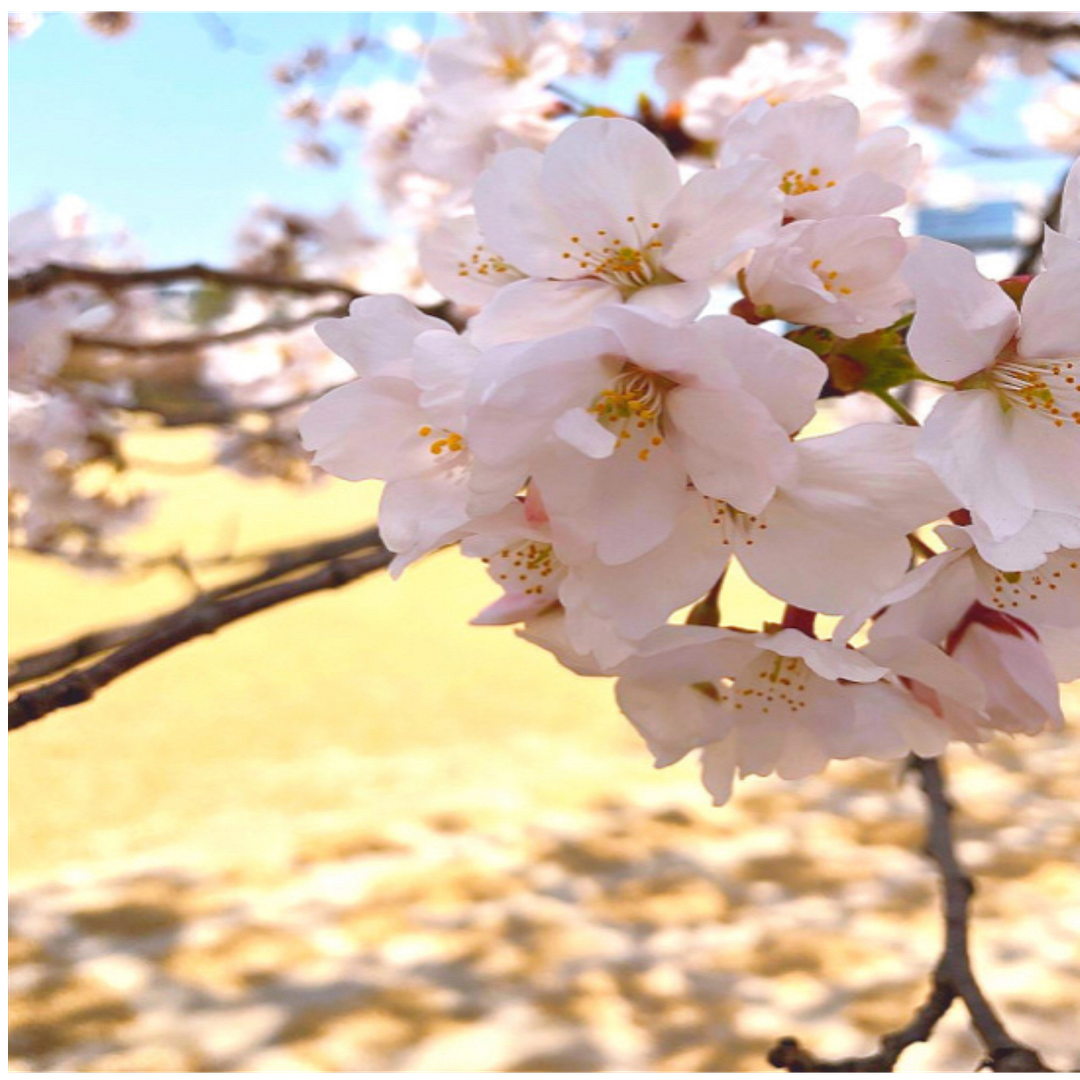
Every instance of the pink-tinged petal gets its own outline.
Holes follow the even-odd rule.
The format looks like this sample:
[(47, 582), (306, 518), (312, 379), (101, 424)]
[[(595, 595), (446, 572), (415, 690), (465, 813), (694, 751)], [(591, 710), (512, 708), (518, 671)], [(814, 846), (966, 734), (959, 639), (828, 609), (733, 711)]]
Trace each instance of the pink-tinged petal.
[(563, 131), (544, 153), (541, 184), (545, 199), (559, 211), (569, 230), (586, 244), (595, 244), (597, 231), (603, 229), (608, 235), (599, 238), (603, 244), (621, 239), (633, 247), (638, 229), (647, 235), (652, 222), (661, 220), (662, 211), (681, 188), (678, 167), (671, 154), (658, 139), (635, 121), (592, 117), (578, 121)]
[[(989, 566), (976, 563), (980, 587), (980, 599), (983, 603), (1041, 627), (1047, 624), (1065, 626), (1080, 624), (1080, 537), (1075, 548), (1057, 551), (1042, 559), (1036, 567), (1026, 571), (1000, 572)], [(1080, 534), (1080, 522), (1076, 527)]]
[(904, 535), (854, 531), (844, 527), (838, 520), (807, 514), (803, 508), (786, 500), (782, 489), (768, 506), (763, 517), (768, 529), (755, 532), (753, 547), (741, 546), (736, 554), (751, 578), (768, 592), (790, 604), (828, 614), (840, 614), (851, 611), (869, 595), (876, 595), (899, 583), (910, 561), (910, 546)]
[(895, 424), (867, 423), (833, 434), (796, 442), (799, 466), (798, 482), (781, 488), (765, 512), (766, 529), (754, 531), (754, 545), (739, 549), (739, 560), (757, 583), (789, 604), (835, 615), (864, 606), (867, 597), (879, 596), (900, 581), (911, 559), (907, 533), (944, 515), (957, 504), (928, 466), (913, 456), (918, 432)]
[(1041, 638), (1045, 653), (1058, 682), (1064, 683), (1080, 679), (1080, 627), (1070, 627), (1066, 628), (1047, 626), (1041, 629)]
[(594, 278), (577, 281), (552, 281), (530, 278), (506, 286), (469, 323), (468, 337), (478, 348), (486, 349), (503, 344), (547, 337), (590, 325), (597, 306), (618, 303), (622, 300), (618, 288)]
[(597, 471), (596, 494), (597, 520), (596, 556), (603, 562), (613, 565), (629, 562), (643, 555), (669, 537), (680, 509), (686, 486), (686, 473), (683, 465), (665, 444), (657, 448), (646, 461), (624, 450), (598, 462), (592, 467)]
[(757, 636), (734, 630), (700, 626), (671, 624), (660, 627), (640, 643), (636, 657), (619, 666), (619, 673), (635, 680), (686, 683), (735, 676), (749, 663), (760, 657)]
[(656, 768), (661, 768), (679, 760), (692, 750), (722, 738), (730, 732), (732, 725), (731, 715), (720, 708), (716, 702), (690, 685), (651, 684), (635, 682), (625, 678), (619, 680), (615, 691), (619, 706), (643, 738), (654, 756)]
[(957, 497), (958, 505), (966, 508), (983, 521), (995, 539), (1003, 539), (1017, 532), (1027, 524), (1032, 514), (1030, 477), (1027, 470), (1009, 446), (1009, 423), (996, 394), (992, 391), (974, 390), (947, 394), (938, 400), (924, 426), (916, 453), (919, 458), (931, 466), (943, 482)]
[(403, 297), (388, 295), (357, 298), (352, 302), (347, 317), (319, 320), (314, 325), (315, 332), (329, 349), (346, 360), (362, 376), (387, 375), (408, 375), (412, 345), (418, 335), (428, 330), (448, 330), (444, 321), (424, 314)]
[[(1045, 562), (1048, 554), (1060, 548), (1080, 548), (1080, 519), (1072, 515), (1035, 510), (1029, 524), (1005, 541), (995, 541), (989, 531), (977, 521), (968, 529), (982, 559), (992, 566), (1011, 572), (1035, 570)], [(1080, 601), (1076, 609), (1080, 612)]]
[[(735, 117), (729, 125), (722, 143), (720, 161), (726, 167), (751, 157), (765, 157), (809, 175), (812, 167), (820, 167), (826, 176), (841, 174), (850, 168), (859, 131), (859, 111), (849, 100), (833, 95), (824, 95), (810, 100), (786, 102), (771, 108), (761, 99), (752, 103)], [(788, 202), (795, 203), (804, 196), (794, 196)]]
[(710, 300), (711, 294), (708, 284), (704, 282), (682, 282), (672, 284), (647, 286), (633, 293), (626, 302), (629, 307), (655, 312), (680, 321), (686, 322), (695, 318), (702, 312)]
[(824, 436), (799, 440), (795, 444), (799, 459), (798, 481), (785, 491), (785, 500), (807, 514), (831, 519), (836, 524), (861, 533), (902, 535), (944, 516), (956, 506), (955, 497), (948, 492), (930, 468), (915, 456), (920, 434), (916, 429), (889, 423), (864, 423)]
[(587, 677), (606, 676), (610, 671), (597, 662), (595, 657), (582, 654), (573, 648), (566, 631), (565, 616), (561, 609), (554, 608), (532, 619), (522, 628), (516, 631), (518, 636), (551, 652), (561, 664), (577, 674)]
[(885, 666), (897, 675), (916, 681), (941, 696), (963, 703), (975, 711), (985, 708), (986, 692), (983, 683), (968, 669), (949, 656), (940, 648), (921, 638), (913, 636), (890, 637), (875, 635), (862, 651), (873, 660)]
[(854, 756), (865, 756), (880, 760), (891, 760), (912, 752), (924, 757), (933, 757), (943, 753), (954, 734), (947, 724), (922, 705), (908, 692), (884, 683), (861, 687), (856, 700), (856, 714), (850, 747)]
[(775, 163), (762, 159), (752, 159), (722, 170), (705, 170), (692, 177), (673, 200), (667, 212), (660, 233), (662, 266), (684, 280), (708, 279), (721, 271), (737, 256), (750, 248), (769, 242), (779, 228), (783, 210), (783, 196), (779, 189), (780, 169)]
[(725, 358), (734, 368), (744, 389), (762, 402), (777, 424), (790, 434), (795, 433), (814, 416), (818, 396), (827, 376), (825, 365), (809, 350), (759, 328), (748, 325), (740, 319), (728, 316), (717, 316), (703, 321), (714, 325), (712, 330)]
[[(870, 631), (870, 641), (888, 637), (916, 637), (933, 644), (942, 643), (958, 624), (971, 605), (976, 589), (974, 569), (962, 552), (948, 552), (934, 556), (907, 574), (897, 587), (867, 606), (873, 611), (882, 606), (888, 607), (875, 621)], [(847, 618), (840, 625), (847, 631)]]
[(813, 639), (795, 629), (784, 629), (774, 634), (762, 635), (759, 639), (762, 648), (786, 657), (797, 657), (803, 659), (809, 668), (823, 679), (833, 681), (842, 679), (853, 682), (874, 682), (888, 674), (887, 670), (856, 651), (831, 642)]
[(449, 410), (459, 414), (465, 389), (478, 360), (478, 350), (466, 340), (449, 330), (424, 332), (414, 342), (412, 376), (421, 393), (420, 399), (423, 406), (435, 410)]
[[(1025, 293), (1022, 304), (1018, 351), (1021, 356), (1032, 359), (1071, 358), (1075, 361), (1075, 377), (1080, 380), (1080, 262), (1043, 272), (1032, 280)], [(1080, 409), (1080, 383), (1074, 383), (1072, 408)]]
[(916, 312), (907, 340), (910, 351), (917, 364), (931, 377), (956, 382), (990, 366), (1019, 327), (1019, 315), (1014, 304), (999, 286), (981, 276), (972, 253), (955, 245), (921, 237), (914, 245), (904, 265), (903, 273), (915, 296)]
[(1080, 158), (1077, 158), (1069, 169), (1063, 189), (1060, 217), (1060, 228), (1063, 235), (1068, 238), (1080, 240)]
[(1064, 722), (1056, 676), (1039, 642), (1025, 636), (1018, 637), (975, 623), (966, 630), (952, 655), (983, 680), (987, 694), (987, 712), (992, 727), (1007, 732), (1034, 734), (1044, 730), (1059, 730)]
[(478, 398), (468, 416), (468, 439), (476, 458), (493, 465), (520, 460), (532, 454), (549, 435), (556, 419), (566, 411), (592, 399), (609, 381), (613, 366), (605, 357), (617, 343), (610, 332), (599, 327), (573, 331), (543, 340), (530, 347), (508, 346), (485, 353), (476, 372)]
[(419, 248), (421, 267), (426, 278), (440, 293), (460, 304), (481, 306), (490, 301), (500, 288), (521, 278), (522, 274), (484, 246), (475, 216), (469, 215), (446, 221), (422, 238)]
[(862, 139), (856, 149), (854, 159), (854, 170), (868, 172), (888, 179), (906, 187), (913, 181), (918, 171), (922, 155), (919, 144), (909, 145), (910, 134), (904, 128), (894, 126), (880, 129)]
[(348, 384), (331, 391), (312, 405), (300, 420), (299, 429), (305, 448), (314, 451), (314, 463), (332, 474), (348, 480), (382, 479), (387, 480), (416, 475), (431, 469), (433, 457), (428, 450), (429, 441), (420, 437), (418, 431), (426, 418), (418, 406), (416, 386), (407, 380), (387, 377), (377, 377)]
[(684, 508), (670, 537), (640, 558), (619, 566), (610, 566), (593, 559), (571, 567), (559, 594), (567, 608), (586, 607), (597, 616), (610, 622), (617, 632), (629, 639), (640, 639), (664, 623), (674, 611), (702, 597), (723, 573), (728, 561), (727, 549), (718, 547), (706, 501), (694, 493), (687, 493)]
[(1059, 427), (1040, 412), (1016, 406), (1006, 416), (1009, 443), (1006, 450), (1026, 467), (1027, 484), (1023, 492), (1034, 509), (1080, 516), (1080, 425), (1069, 419)]
[(397, 577), (407, 565), (424, 555), (451, 542), (455, 533), (469, 520), (465, 508), (467, 490), (464, 469), (422, 478), (400, 480), (386, 485), (380, 501), (379, 516), (380, 534), (389, 549), (398, 553), (390, 568), (392, 576)]
[(520, 147), (497, 154), (478, 179), (474, 191), (474, 204), (481, 235), (486, 246), (525, 274), (541, 277), (566, 276), (567, 261), (561, 258), (567, 242), (567, 229), (559, 212), (550, 205), (541, 188), (542, 153)]
[(1055, 270), (1080, 265), (1080, 239), (1061, 234), (1049, 227), (1045, 227), (1044, 231), (1043, 252), (1044, 263), (1047, 268)]
[(668, 394), (666, 410), (671, 420), (669, 440), (699, 490), (748, 513), (759, 514), (772, 497), (778, 484), (791, 476), (796, 466), (795, 451), (786, 434), (756, 397), (740, 391), (712, 391), (678, 388)]
[(564, 412), (556, 421), (553, 429), (556, 436), (588, 457), (596, 459), (608, 457), (615, 450), (618, 440), (613, 432), (598, 422), (593, 414), (579, 407)]
[[(742, 320), (726, 317), (705, 319), (689, 325), (656, 312), (629, 305), (606, 307), (596, 312), (595, 322), (614, 331), (621, 344), (621, 353), (643, 369), (663, 375), (680, 384), (717, 390), (738, 388), (740, 383), (724, 353), (737, 351), (739, 342), (733, 339), (734, 330), (722, 322), (745, 325)], [(757, 331), (767, 337), (772, 338), (767, 332)]]
[(552, 605), (552, 601), (549, 597), (507, 593), (483, 609), (469, 621), (471, 625), (483, 626), (492, 625), (510, 625), (534, 617)]
[(704, 747), (701, 757), (702, 782), (713, 798), (713, 806), (722, 807), (729, 801), (732, 793), (737, 765), (737, 738), (733, 735), (720, 741), (712, 742)]

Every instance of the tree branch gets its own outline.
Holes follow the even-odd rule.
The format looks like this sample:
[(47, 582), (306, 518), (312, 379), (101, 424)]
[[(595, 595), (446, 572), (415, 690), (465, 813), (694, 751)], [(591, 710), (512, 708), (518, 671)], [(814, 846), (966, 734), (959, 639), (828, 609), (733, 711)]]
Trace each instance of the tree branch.
[(274, 318), (232, 331), (144, 341), (105, 337), (83, 334), (70, 335), (71, 346), (76, 346), (136, 354), (154, 354), (231, 344), (265, 334), (285, 332), (301, 328), (317, 319), (342, 317), (348, 314), (348, 302), (344, 302), (332, 308), (312, 311), (299, 316)]
[[(101, 653), (122, 647), (148, 635), (167, 630), (177, 617), (188, 610), (191, 604), (175, 611), (143, 620), (86, 633), (59, 645), (24, 655), (9, 664), (8, 687), (15, 687), (53, 675)], [(253, 574), (204, 592), (195, 603), (204, 603), (238, 595), (312, 565), (367, 550), (377, 553), (385, 552), (375, 526), (360, 531), (316, 542), (234, 557), (236, 561), (260, 561), (265, 565)]]
[(966, 11), (961, 13), (972, 21), (998, 32), (1029, 40), (1048, 44), (1068, 40), (1080, 40), (1080, 23), (1073, 22), (1056, 24), (1046, 23), (1031, 19), (1007, 17), (995, 12)]
[(941, 876), (945, 939), (928, 998), (905, 1026), (882, 1037), (879, 1050), (874, 1054), (831, 1061), (819, 1059), (792, 1037), (781, 1038), (767, 1056), (770, 1065), (792, 1072), (890, 1072), (907, 1047), (930, 1038), (938, 1021), (946, 1014), (956, 998), (962, 1000), (971, 1017), (975, 1029), (989, 1056), (982, 1066), (997, 1072), (1052, 1072), (1035, 1051), (1012, 1038), (980, 988), (972, 969), (968, 945), (969, 903), (975, 887), (958, 862), (952, 825), (953, 805), (947, 793), (940, 761), (911, 755), (908, 766), (918, 773), (928, 806), (927, 839), (926, 852), (935, 863)]
[(992, 1071), (1050, 1072), (1037, 1053), (1011, 1037), (979, 986), (972, 969), (968, 945), (969, 902), (974, 892), (973, 882), (965, 873), (956, 854), (952, 824), (953, 804), (946, 791), (944, 774), (939, 760), (913, 756), (910, 764), (918, 774), (929, 808), (927, 853), (937, 865), (942, 879), (945, 923), (945, 944), (939, 968), (939, 978), (947, 979), (967, 1008), (976, 1031), (989, 1054), (988, 1064)]
[[(1031, 274), (1035, 268), (1043, 249), (1044, 229), (1039, 229), (1029, 242), (1021, 248), (1013, 272), (1014, 276)], [(1060, 217), (1068, 171), (1061, 178), (1053, 193), (1049, 198), (1042, 215), (1043, 225), (1052, 225)]]
[(88, 701), (100, 690), (123, 675), (187, 641), (213, 633), (224, 626), (292, 599), (326, 589), (338, 588), (386, 566), (393, 554), (384, 549), (358, 556), (332, 560), (308, 575), (218, 600), (201, 598), (164, 619), (157, 630), (122, 646), (98, 662), (25, 692), (9, 703), (9, 733), (55, 711)]
[(350, 298), (360, 295), (354, 288), (343, 283), (329, 280), (289, 278), (243, 271), (219, 270), (198, 262), (162, 268), (114, 270), (76, 264), (48, 263), (37, 269), (9, 279), (9, 301), (33, 298), (59, 287), (77, 284), (93, 286), (108, 292), (143, 286), (163, 285), (183, 281), (195, 281), (238, 288), (250, 288), (307, 295), (318, 295), (328, 292), (334, 292)]

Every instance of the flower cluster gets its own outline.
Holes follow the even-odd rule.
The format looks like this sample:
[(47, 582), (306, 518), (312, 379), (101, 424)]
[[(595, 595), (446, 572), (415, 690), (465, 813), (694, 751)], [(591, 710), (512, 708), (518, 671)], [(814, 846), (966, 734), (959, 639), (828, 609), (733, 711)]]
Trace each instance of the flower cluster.
[[(779, 104), (754, 101), (729, 120), (714, 160), (688, 175), (659, 140), (630, 119), (591, 117), (567, 125), (545, 150), (516, 145), (495, 154), (476, 182), (471, 210), (430, 235), (423, 257), (430, 280), (472, 314), (461, 331), (392, 295), (356, 300), (347, 317), (317, 323), (318, 336), (360, 376), (314, 403), (300, 428), (317, 464), (343, 479), (384, 481), (379, 524), (398, 573), (415, 558), (452, 543), (483, 562), (503, 593), (475, 621), (524, 624), (519, 632), (582, 674), (615, 676), (619, 703), (663, 765), (701, 749), (705, 783), (718, 803), (727, 800), (735, 774), (807, 775), (835, 758), (938, 754), (953, 739), (976, 744), (998, 731), (1035, 733), (1063, 722), (1057, 694), (1080, 624), (1080, 350), (1077, 168), (1066, 192), (1062, 231), (1047, 237), (1047, 269), (1032, 280), (990, 283), (962, 248), (904, 236), (889, 213), (904, 202), (920, 156), (899, 127), (862, 135), (858, 109), (841, 97), (819, 96)], [(734, 558), (757, 585), (786, 606), (782, 621), (753, 628), (720, 625), (725, 574)], [(871, 421), (837, 429), (819, 402), (855, 390), (882, 399), (909, 422)], [(920, 379), (938, 394), (923, 428), (890, 391)], [(711, 313), (715, 286), (736, 269), (742, 294), (728, 315)], [(817, 615), (840, 616), (831, 637), (818, 637)]]

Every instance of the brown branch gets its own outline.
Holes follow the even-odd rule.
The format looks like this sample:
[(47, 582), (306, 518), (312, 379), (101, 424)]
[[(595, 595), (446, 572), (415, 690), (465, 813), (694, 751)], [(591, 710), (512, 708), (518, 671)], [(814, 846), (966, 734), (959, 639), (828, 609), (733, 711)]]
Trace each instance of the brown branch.
[(1035, 1051), (1012, 1038), (980, 988), (972, 969), (968, 945), (969, 903), (975, 888), (958, 861), (952, 825), (953, 805), (947, 793), (939, 759), (926, 759), (912, 755), (908, 765), (919, 774), (928, 807), (926, 852), (937, 865), (942, 882), (945, 939), (928, 998), (905, 1026), (882, 1037), (879, 1050), (873, 1054), (830, 1061), (818, 1058), (792, 1037), (781, 1038), (768, 1054), (769, 1065), (792, 1072), (891, 1072), (906, 1048), (930, 1038), (938, 1021), (946, 1014), (955, 1000), (962, 999), (989, 1057), (982, 1065), (996, 1072), (1052, 1072)]
[(974, 891), (973, 882), (965, 873), (956, 854), (952, 824), (953, 804), (947, 793), (943, 771), (939, 760), (912, 756), (911, 765), (918, 774), (929, 808), (927, 853), (937, 865), (942, 879), (945, 923), (945, 944), (939, 968), (939, 978), (946, 979), (967, 1007), (975, 1029), (989, 1054), (988, 1065), (992, 1071), (1051, 1072), (1037, 1053), (1012, 1038), (979, 986), (972, 968), (968, 944), (969, 904)]
[(1007, 34), (1028, 40), (1050, 44), (1061, 41), (1072, 40), (1080, 40), (1080, 23), (1073, 22), (1056, 24), (1029, 19), (1007, 17), (994, 12), (965, 11), (960, 13), (972, 21), (996, 32)]
[(348, 314), (348, 302), (344, 302), (331, 308), (313, 311), (299, 316), (274, 318), (231, 331), (144, 341), (82, 334), (74, 334), (69, 337), (72, 346), (139, 354), (155, 354), (197, 349), (211, 346), (232, 344), (265, 334), (286, 332), (301, 328), (317, 319), (342, 317)]
[(930, 995), (908, 1023), (902, 1028), (883, 1036), (880, 1042), (880, 1049), (874, 1054), (831, 1061), (818, 1059), (791, 1037), (782, 1038), (768, 1054), (769, 1065), (792, 1072), (891, 1072), (904, 1051), (915, 1043), (928, 1041), (937, 1023), (948, 1011), (957, 995), (953, 986), (935, 976)]
[(351, 298), (360, 295), (354, 288), (341, 282), (313, 279), (287, 278), (244, 271), (219, 270), (198, 262), (162, 268), (113, 270), (76, 264), (48, 263), (28, 273), (9, 279), (9, 301), (32, 298), (59, 287), (77, 284), (93, 286), (108, 292), (137, 287), (170, 284), (181, 281), (196, 281), (238, 288), (250, 288), (307, 295), (318, 295), (328, 292), (335, 292)]
[[(9, 664), (8, 686), (14, 687), (56, 674), (102, 653), (125, 646), (143, 637), (165, 630), (188, 609), (189, 605), (163, 615), (87, 633), (59, 645), (24, 655)], [(370, 528), (326, 540), (285, 548), (233, 557), (233, 561), (261, 561), (265, 565), (255, 573), (205, 592), (196, 603), (214, 601), (238, 595), (315, 564), (370, 549), (376, 555), (385, 551), (380, 542), (377, 528)], [(176, 565), (177, 559), (171, 558), (160, 562)]]
[(100, 690), (122, 676), (163, 653), (198, 637), (210, 634), (231, 623), (298, 597), (324, 590), (338, 588), (386, 566), (393, 554), (383, 549), (354, 557), (332, 560), (308, 575), (219, 600), (200, 599), (178, 611), (156, 631), (122, 646), (98, 662), (25, 692), (9, 703), (9, 732), (19, 729), (53, 712), (88, 701)]
[[(1032, 239), (1021, 248), (1013, 273), (1014, 276), (1031, 274), (1035, 269), (1043, 248), (1044, 230), (1040, 229)], [(1067, 171), (1062, 177), (1048, 201), (1042, 216), (1044, 225), (1054, 225), (1060, 215), (1063, 202), (1065, 184), (1068, 176)]]

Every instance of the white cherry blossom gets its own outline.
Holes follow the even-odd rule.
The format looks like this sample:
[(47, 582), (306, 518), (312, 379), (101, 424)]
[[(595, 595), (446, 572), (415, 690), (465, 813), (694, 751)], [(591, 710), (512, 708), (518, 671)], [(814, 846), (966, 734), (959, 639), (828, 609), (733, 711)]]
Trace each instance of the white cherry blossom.
[(890, 218), (865, 217), (836, 217), (820, 221), (793, 222), (783, 227), (774, 241), (756, 251), (745, 274), (746, 293), (758, 309), (767, 309), (769, 315), (793, 322), (824, 327), (841, 337), (853, 337), (894, 323), (912, 296), (899, 271), (907, 252), (907, 242), (900, 236), (898, 224)]
[(911, 751), (927, 755), (939, 754), (948, 741), (949, 731), (900, 687), (882, 682), (890, 671), (840, 642), (819, 641), (797, 629), (777, 629), (755, 634), (701, 627), (667, 627), (645, 642), (639, 656), (620, 666), (617, 696), (621, 708), (646, 740), (660, 767), (674, 762), (693, 749), (702, 748), (703, 780), (718, 806), (729, 800), (735, 776), (776, 774), (785, 779), (799, 779), (823, 768), (830, 760), (864, 756), (892, 759)]
[(565, 22), (550, 19), (538, 25), (536, 14), (525, 12), (480, 12), (474, 13), (464, 35), (435, 41), (427, 52), (427, 70), (441, 89), (460, 83), (469, 83), (472, 91), (479, 98), (486, 89), (485, 82), (514, 84), (525, 81), (541, 86), (565, 74), (572, 60), (572, 52), (576, 45), (572, 27)]
[(396, 574), (414, 559), (440, 545), (467, 520), (469, 450), (464, 431), (464, 391), (477, 354), (445, 322), (422, 314), (401, 297), (367, 297), (354, 301), (346, 318), (322, 320), (315, 327), (324, 343), (349, 362), (362, 378), (332, 391), (311, 406), (299, 424), (305, 448), (314, 451), (314, 463), (344, 480), (386, 480), (380, 507), (379, 528), (388, 547), (399, 554), (391, 569)]
[(683, 184), (677, 163), (662, 143), (637, 123), (620, 119), (588, 118), (570, 125), (543, 153), (522, 148), (497, 155), (476, 184), (474, 202), (483, 244), (534, 281), (514, 285), (515, 311), (544, 305), (543, 290), (537, 298), (534, 286), (547, 279), (577, 283), (574, 288), (598, 303), (610, 302), (614, 296), (663, 307), (671, 313), (695, 315), (708, 298), (707, 282), (743, 251), (770, 238), (780, 224), (780, 201), (774, 167), (759, 158), (726, 170), (704, 170)]
[[(922, 237), (908, 259), (905, 272), (916, 298), (916, 314), (907, 340), (913, 358), (930, 377), (952, 383), (957, 390), (940, 398), (927, 419), (919, 452), (972, 515), (977, 526), (997, 542), (1019, 537), (1026, 528), (1037, 529), (1044, 551), (1069, 541), (1080, 513), (1080, 304), (1080, 263), (1053, 268), (1036, 277), (1027, 288), (1019, 313), (1006, 293), (978, 273), (972, 254), (952, 245)], [(1060, 522), (1059, 539), (1053, 543), (1054, 521)]]
[(824, 375), (823, 364), (807, 350), (728, 316), (712, 317), (687, 325), (633, 307), (615, 306), (597, 311), (596, 325), (523, 346), (508, 346), (486, 352), (478, 369), (468, 423), (475, 458), (474, 479), (478, 510), (496, 510), (530, 478), (540, 486), (554, 528), (595, 547), (600, 560), (613, 566), (636, 559), (670, 536), (688, 484), (747, 513), (758, 513), (795, 468), (796, 453), (788, 438), (810, 418)]
[(903, 203), (920, 159), (919, 146), (909, 145), (908, 133), (899, 127), (883, 128), (861, 140), (859, 110), (848, 100), (828, 94), (821, 97), (772, 105), (759, 99), (734, 117), (724, 133), (719, 160), (722, 169), (759, 158), (770, 160), (781, 173), (778, 184), (784, 196), (784, 216), (798, 220), (882, 213)]

